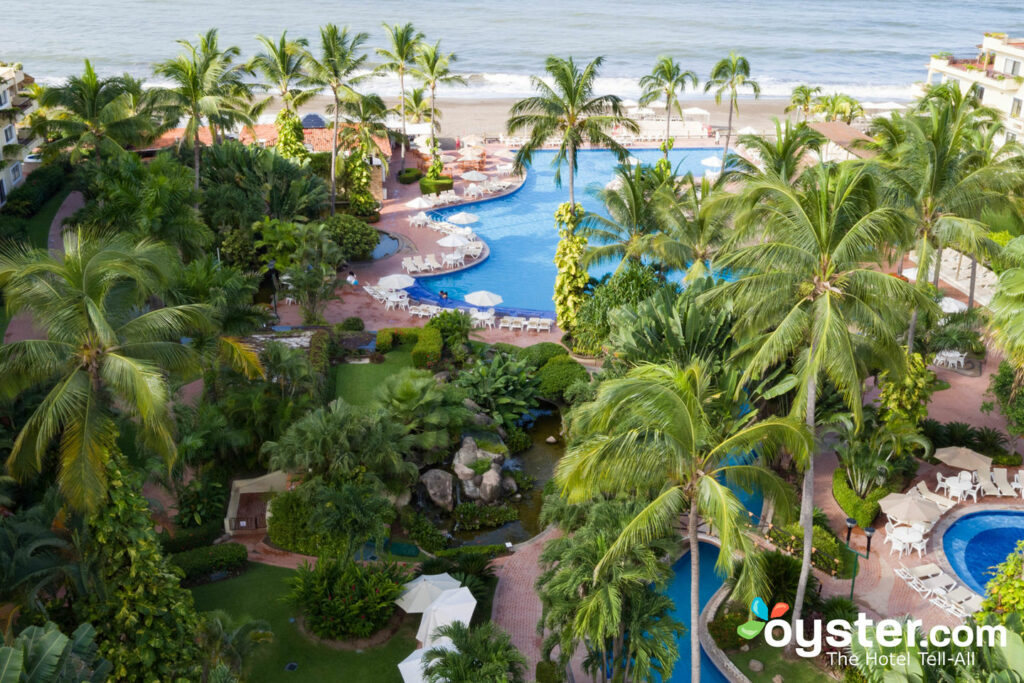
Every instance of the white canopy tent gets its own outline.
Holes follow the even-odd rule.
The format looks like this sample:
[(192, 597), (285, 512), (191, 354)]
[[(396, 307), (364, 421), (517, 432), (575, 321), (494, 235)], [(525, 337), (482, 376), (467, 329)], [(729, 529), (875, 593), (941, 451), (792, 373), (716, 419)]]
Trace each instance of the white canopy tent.
[(426, 647), (415, 650), (397, 665), (404, 683), (424, 683), (426, 679), (424, 677), (424, 657), (429, 650), (435, 648), (453, 651), (457, 649), (451, 639), (444, 637), (436, 640), (431, 648)]
[(461, 583), (446, 573), (432, 575), (422, 575), (404, 585), (405, 592), (394, 602), (407, 613), (423, 613), (444, 591), (458, 589)]
[(710, 121), (710, 112), (704, 109), (697, 107), (689, 107), (681, 110), (684, 121), (695, 121), (707, 125)]
[(456, 622), (460, 622), (469, 625), (477, 602), (467, 587), (460, 588), (444, 591), (424, 612), (416, 637), (419, 642), (423, 643), (423, 648), (429, 648), (433, 646), (434, 641), (432, 637), (437, 628)]

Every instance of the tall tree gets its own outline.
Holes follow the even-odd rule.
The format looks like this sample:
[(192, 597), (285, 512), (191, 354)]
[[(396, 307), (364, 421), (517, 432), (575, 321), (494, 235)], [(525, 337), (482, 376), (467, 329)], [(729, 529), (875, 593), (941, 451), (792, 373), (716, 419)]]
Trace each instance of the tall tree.
[(716, 104), (720, 104), (724, 96), (728, 97), (729, 105), (728, 125), (722, 164), (721, 173), (725, 171), (725, 158), (728, 151), (732, 133), (732, 126), (733, 114), (739, 112), (738, 99), (740, 90), (749, 88), (756, 99), (760, 94), (760, 87), (758, 83), (750, 78), (750, 64), (746, 58), (731, 51), (728, 57), (724, 58), (715, 64), (708, 80), (705, 84), (705, 92), (713, 90)]
[(355, 94), (353, 87), (366, 77), (358, 73), (364, 66), (367, 56), (361, 53), (362, 46), (369, 38), (367, 33), (360, 32), (350, 36), (347, 27), (340, 29), (334, 24), (328, 24), (320, 29), (320, 53), (318, 57), (307, 51), (305, 57), (305, 67), (308, 75), (306, 82), (317, 87), (327, 87), (331, 90), (333, 102), (328, 108), (328, 113), (333, 115), (330, 179), (330, 211), (332, 216), (335, 212), (337, 155), (339, 144), (339, 127), (343, 100), (351, 99)]
[(667, 236), (656, 246), (660, 261), (666, 265), (686, 271), (685, 281), (689, 283), (708, 276), (714, 276), (714, 260), (731, 234), (727, 212), (716, 210), (715, 199), (720, 193), (724, 182), (721, 177), (713, 181), (706, 176), (695, 177), (688, 173), (681, 182), (664, 184), (658, 189), (654, 208)]
[[(410, 22), (403, 25), (393, 25), (383, 24), (388, 37), (388, 46), (377, 49), (377, 54), (385, 60), (378, 68), (380, 72), (397, 74), (400, 88), (399, 101), (399, 111), (402, 123), (401, 158), (401, 168), (405, 169), (405, 161), (406, 145), (408, 138), (406, 124), (406, 103), (405, 76), (413, 63), (424, 35), (417, 31)], [(430, 109), (432, 113), (436, 111), (431, 103)], [(432, 130), (434, 122), (435, 117), (431, 116)]]
[(298, 115), (298, 107), (316, 95), (316, 89), (302, 90), (299, 86), (306, 82), (305, 63), (308, 52), (308, 40), (304, 38), (288, 40), (285, 30), (277, 41), (265, 35), (258, 35), (257, 39), (264, 49), (250, 60), (246, 67), (249, 72), (260, 74), (264, 79), (260, 86), (266, 90), (276, 89), (282, 104), (282, 108), (293, 114)]
[(794, 124), (788, 120), (783, 123), (775, 118), (775, 137), (752, 135), (741, 135), (738, 139), (739, 143), (754, 153), (757, 163), (752, 162), (741, 155), (732, 155), (730, 160), (733, 171), (741, 177), (751, 177), (767, 174), (776, 176), (792, 184), (807, 167), (805, 156), (809, 152), (818, 151), (826, 142), (825, 138), (814, 130), (805, 122)]
[(136, 242), (125, 236), (87, 238), (80, 233), (65, 233), (64, 254), (56, 258), (44, 250), (30, 250), (20, 245), (0, 247), (0, 279), (9, 312), (29, 311), (48, 338), (0, 345), (0, 373), (5, 378), (0, 389), (9, 398), (32, 386), (47, 386), (50, 390), (17, 436), (7, 463), (11, 473), (20, 478), (40, 469), (50, 443), (59, 437), (59, 486), (69, 503), (77, 509), (92, 510), (104, 499), (107, 483), (106, 469), (117, 435), (115, 417), (118, 412), (136, 419), (146, 444), (170, 462), (177, 451), (172, 436), (167, 373), (195, 368), (195, 354), (179, 340), (205, 325), (206, 307), (201, 305), (171, 306), (136, 314), (136, 309), (167, 282), (175, 256), (165, 246), (146, 240)]
[[(684, 70), (678, 62), (667, 56), (660, 56), (651, 72), (640, 79), (640, 86), (644, 89), (639, 103), (646, 105), (664, 96), (666, 108), (666, 142), (670, 139), (672, 111), (679, 108), (678, 95), (686, 90), (687, 85), (696, 88), (699, 79), (693, 70)], [(666, 143), (664, 150), (664, 159), (668, 159), (669, 147)]]
[(814, 105), (816, 96), (822, 91), (820, 87), (802, 84), (793, 88), (791, 95), (790, 102), (784, 110), (788, 113), (792, 111), (799, 111), (804, 121), (808, 119), (810, 113)]
[(536, 76), (531, 77), (531, 83), (538, 95), (518, 101), (512, 106), (507, 124), (509, 135), (529, 130), (529, 138), (515, 155), (515, 168), (521, 172), (531, 161), (533, 153), (542, 148), (551, 137), (558, 137), (559, 148), (554, 162), (557, 167), (556, 183), (561, 185), (561, 169), (563, 164), (568, 167), (569, 207), (575, 207), (574, 177), (578, 167), (577, 153), (586, 143), (611, 148), (623, 162), (629, 153), (609, 134), (614, 128), (621, 127), (633, 133), (640, 131), (636, 122), (625, 116), (619, 98), (614, 95), (594, 95), (594, 85), (604, 57), (597, 57), (581, 69), (572, 58), (564, 59), (552, 56), (545, 61), (545, 69), (553, 85)]
[(424, 88), (420, 87), (412, 90), (403, 100), (402, 104), (392, 109), (393, 112), (399, 113), (408, 121), (412, 123), (418, 123), (439, 121), (441, 117), (439, 112), (435, 110), (431, 110), (430, 103)]
[[(456, 84), (463, 85), (467, 82), (464, 77), (451, 71), (451, 64), (457, 60), (455, 53), (442, 53), (439, 41), (431, 45), (419, 44), (414, 60), (414, 66), (410, 73), (422, 82), (430, 91), (430, 111), (436, 111), (436, 89), (439, 84)], [(432, 120), (432, 149), (436, 150), (436, 134), (438, 130), (437, 122)]]
[[(822, 378), (832, 383), (859, 425), (862, 405), (862, 383), (867, 374), (866, 366), (892, 368), (898, 375), (903, 357), (895, 336), (904, 319), (899, 307), (922, 299), (909, 284), (865, 265), (881, 259), (880, 247), (902, 228), (903, 216), (897, 209), (879, 204), (874, 179), (866, 167), (843, 164), (836, 167), (821, 164), (805, 172), (795, 187), (778, 176), (749, 179), (746, 189), (753, 207), (736, 219), (765, 231), (762, 242), (741, 247), (722, 260), (743, 277), (708, 292), (707, 299), (733, 301), (738, 334), (754, 334), (753, 352), (743, 376), (745, 382), (794, 356), (800, 384), (793, 405), (794, 416), (804, 418), (811, 433), (816, 425), (816, 399)], [(808, 457), (804, 469), (800, 517), (804, 533), (804, 555), (793, 616), (794, 624), (800, 619), (811, 563), (814, 493), (814, 457)]]
[(597, 241), (601, 246), (589, 246), (583, 258), (584, 265), (597, 264), (618, 261), (617, 270), (621, 269), (631, 262), (639, 264), (646, 258), (656, 255), (658, 251), (658, 239), (667, 237), (659, 230), (658, 216), (652, 196), (656, 189), (655, 181), (637, 165), (619, 167), (613, 185), (597, 191), (596, 195), (603, 203), (608, 215), (589, 211), (583, 216), (578, 229), (579, 234), (589, 241)]
[(424, 678), (431, 683), (521, 683), (526, 680), (524, 674), (526, 660), (511, 642), (509, 635), (490, 622), (471, 627), (458, 621), (437, 629), (433, 637), (447, 637), (453, 642), (454, 649), (434, 647), (424, 655)]

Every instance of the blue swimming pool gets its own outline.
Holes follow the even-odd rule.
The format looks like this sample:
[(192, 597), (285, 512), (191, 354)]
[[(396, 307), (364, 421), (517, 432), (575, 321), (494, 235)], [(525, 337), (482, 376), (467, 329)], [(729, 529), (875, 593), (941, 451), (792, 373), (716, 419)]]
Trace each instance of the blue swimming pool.
[[(554, 151), (537, 152), (523, 187), (511, 195), (466, 206), (453, 207), (432, 213), (440, 218), (464, 210), (479, 215), (480, 221), (472, 226), (489, 246), (491, 256), (477, 267), (451, 274), (419, 279), (418, 284), (431, 292), (448, 291), (450, 299), (460, 299), (470, 292), (483, 289), (499, 293), (504, 299), (503, 306), (549, 312), (553, 310), (552, 296), (556, 270), (553, 260), (558, 239), (553, 220), (553, 214), (558, 205), (568, 200), (567, 187), (555, 187)], [(594, 211), (601, 209), (601, 201), (586, 191), (587, 186), (600, 189), (613, 178), (617, 162), (611, 151), (589, 150), (580, 153), (576, 189), (577, 202)], [(706, 169), (700, 162), (710, 155), (720, 156), (721, 149), (697, 148), (673, 150), (669, 158), (680, 174), (690, 171), (698, 176)], [(631, 150), (631, 154), (646, 164), (654, 164), (662, 154), (658, 149)], [(612, 265), (591, 268), (591, 275), (598, 277), (612, 270)]]
[(996, 510), (968, 514), (957, 520), (942, 537), (943, 549), (950, 564), (961, 580), (977, 593), (984, 595), (985, 586), (992, 575), (993, 567), (1003, 562), (1014, 549), (1019, 541), (1024, 540), (1024, 511)]

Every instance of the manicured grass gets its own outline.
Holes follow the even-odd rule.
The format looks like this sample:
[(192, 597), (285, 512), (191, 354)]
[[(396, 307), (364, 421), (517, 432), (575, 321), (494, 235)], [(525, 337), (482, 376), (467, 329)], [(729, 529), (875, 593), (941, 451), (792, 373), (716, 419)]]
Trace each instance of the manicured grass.
[(66, 186), (49, 200), (48, 200), (36, 214), (28, 220), (28, 238), (31, 245), (37, 248), (46, 248), (48, 244), (48, 238), (51, 225), (54, 218), (61, 205), (71, 191), (70, 187)]
[[(416, 648), (415, 631), (418, 621), (408, 618), (396, 636), (381, 646), (361, 652), (337, 650), (315, 644), (300, 633), (295, 623), (290, 622), (298, 613), (281, 600), (288, 591), (286, 580), (294, 571), (253, 563), (247, 572), (236, 578), (197, 587), (192, 590), (199, 611), (222, 609), (234, 616), (244, 615), (268, 621), (274, 634), (273, 642), (260, 647), (249, 663), (245, 680), (251, 683), (314, 681), (357, 681), (369, 683), (398, 682), (402, 680), (396, 665)], [(292, 672), (284, 671), (288, 662), (297, 662), (298, 670)]]
[(357, 405), (368, 403), (374, 396), (378, 387), (386, 378), (402, 369), (413, 367), (410, 349), (399, 347), (386, 354), (384, 362), (379, 364), (370, 363), (364, 364), (341, 364), (333, 367), (335, 395), (349, 403)]
[[(776, 675), (781, 675), (786, 683), (817, 683), (834, 680), (822, 670), (807, 660), (798, 658), (791, 659), (783, 656), (783, 649), (771, 647), (762, 643), (747, 652), (736, 651), (727, 653), (730, 658), (745, 675), (753, 681), (769, 681)], [(760, 673), (753, 673), (748, 665), (753, 658), (764, 664), (764, 671)]]

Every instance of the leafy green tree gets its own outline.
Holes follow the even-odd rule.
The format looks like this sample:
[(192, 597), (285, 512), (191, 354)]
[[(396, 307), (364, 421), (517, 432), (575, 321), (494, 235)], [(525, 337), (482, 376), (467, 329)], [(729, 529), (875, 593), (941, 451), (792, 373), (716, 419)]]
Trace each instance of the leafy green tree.
[(309, 522), (310, 527), (328, 535), (342, 540), (337, 556), (346, 564), (354, 559), (357, 549), (361, 549), (366, 542), (372, 540), (379, 548), (390, 533), (390, 525), (396, 514), (391, 503), (379, 494), (379, 488), (370, 482), (350, 481), (331, 486), (317, 486), (313, 495), (314, 506)]
[[(440, 40), (431, 45), (420, 42), (417, 48), (410, 74), (422, 82), (425, 87), (430, 89), (430, 111), (436, 111), (436, 89), (438, 85), (463, 85), (467, 82), (464, 77), (451, 71), (451, 66), (457, 59), (456, 53), (445, 53), (441, 51)], [(436, 135), (437, 131), (437, 120), (432, 120), (431, 132), (431, 143), (433, 150), (437, 150)]]
[(58, 485), (72, 507), (93, 511), (106, 490), (106, 468), (117, 434), (115, 418), (120, 413), (136, 420), (146, 445), (171, 463), (177, 449), (172, 439), (167, 372), (187, 372), (196, 367), (196, 355), (180, 338), (206, 326), (207, 307), (195, 303), (136, 312), (133, 306), (142, 306), (148, 296), (159, 292), (170, 277), (169, 266), (175, 259), (165, 246), (146, 240), (136, 242), (125, 236), (87, 238), (80, 233), (65, 233), (63, 254), (58, 257), (18, 245), (0, 248), (0, 279), (9, 312), (30, 311), (48, 338), (21, 341), (0, 346), (0, 373), (4, 378), (2, 392), (11, 397), (32, 386), (50, 386), (49, 393), (26, 423), (17, 438), (7, 463), (13, 475), (21, 478), (39, 470), (51, 441), (60, 437)]
[(430, 372), (408, 369), (399, 373), (389, 376), (377, 390), (377, 401), (393, 421), (403, 426), (409, 447), (425, 462), (434, 463), (448, 455), (450, 447), (470, 420), (470, 413), (463, 403), (463, 393), (454, 385), (437, 383)]
[(915, 451), (919, 451), (924, 458), (932, 453), (932, 444), (924, 437), (919, 434), (914, 424), (901, 417), (882, 422), (872, 417), (859, 427), (853, 420), (843, 417), (835, 431), (839, 438), (835, 447), (840, 464), (844, 469), (849, 486), (861, 499), (866, 498), (870, 492), (890, 479), (894, 471), (905, 465)]
[(658, 190), (654, 199), (654, 207), (666, 236), (658, 245), (658, 261), (665, 266), (686, 271), (684, 281), (689, 283), (714, 274), (714, 259), (730, 235), (729, 212), (717, 210), (715, 199), (721, 192), (723, 182), (721, 178), (714, 182), (705, 176), (697, 178), (688, 173), (680, 182), (665, 183)]
[(652, 196), (657, 188), (650, 174), (646, 174), (638, 164), (634, 166), (620, 166), (616, 173), (616, 184), (596, 191), (596, 196), (604, 203), (605, 213), (586, 212), (579, 224), (578, 233), (590, 243), (583, 259), (584, 266), (618, 261), (616, 273), (629, 264), (645, 263), (659, 253), (659, 240), (663, 241), (667, 237), (660, 231), (659, 218)]
[[(399, 99), (399, 112), (402, 122), (401, 153), (401, 168), (405, 169), (406, 143), (408, 139), (406, 124), (407, 118), (406, 110), (407, 104), (405, 85), (405, 76), (413, 63), (419, 50), (424, 35), (415, 29), (410, 22), (403, 25), (383, 25), (388, 37), (387, 46), (376, 49), (376, 54), (384, 60), (378, 67), (378, 72), (398, 74), (400, 88)], [(440, 118), (432, 104), (428, 107), (431, 114), (432, 129), (436, 122)]]
[(258, 35), (257, 40), (264, 49), (253, 57), (245, 67), (250, 74), (259, 74), (264, 80), (259, 86), (267, 91), (276, 90), (283, 108), (294, 114), (298, 114), (298, 108), (317, 94), (316, 89), (301, 90), (300, 86), (306, 82), (305, 64), (308, 53), (308, 41), (304, 38), (289, 40), (285, 30), (277, 41), (265, 35)]
[(1008, 243), (1005, 252), (1016, 260), (1014, 267), (1009, 268), (1000, 274), (995, 293), (989, 306), (992, 314), (989, 321), (989, 330), (993, 339), (1012, 364), (1018, 377), (1024, 377), (1024, 309), (1024, 239), (1019, 237)]
[(575, 206), (574, 177), (578, 167), (577, 153), (587, 143), (597, 146), (610, 148), (623, 162), (629, 154), (609, 133), (618, 126), (634, 134), (640, 130), (636, 122), (625, 116), (618, 97), (614, 95), (594, 95), (594, 84), (603, 61), (603, 57), (597, 57), (581, 69), (572, 58), (564, 59), (551, 56), (545, 62), (545, 70), (553, 85), (536, 76), (531, 77), (532, 86), (538, 94), (519, 101), (512, 106), (506, 129), (511, 136), (528, 130), (530, 138), (522, 145), (515, 158), (515, 168), (520, 171), (530, 164), (533, 153), (542, 148), (551, 137), (558, 137), (559, 148), (553, 163), (557, 169), (555, 178), (557, 184), (561, 185), (561, 171), (563, 164), (568, 168), (569, 206)]
[(471, 627), (459, 621), (437, 628), (433, 637), (445, 637), (451, 639), (455, 649), (432, 648), (424, 656), (424, 672), (426, 680), (433, 683), (521, 683), (526, 680), (524, 674), (526, 660), (511, 642), (509, 635), (490, 622)]
[[(402, 106), (396, 108), (400, 116), (404, 116), (407, 121), (413, 123), (420, 123), (429, 122), (439, 126), (436, 122), (440, 122), (441, 116), (439, 111), (431, 109), (429, 99), (426, 94), (424, 87), (414, 89), (404, 98)], [(400, 113), (404, 110), (404, 114)]]
[[(693, 70), (685, 70), (673, 58), (666, 56), (660, 56), (656, 62), (652, 71), (641, 78), (639, 83), (643, 91), (640, 101), (640, 105), (647, 105), (662, 97), (665, 97), (666, 113), (666, 130), (665, 137), (666, 141), (670, 139), (672, 112), (680, 107), (678, 97), (688, 85), (696, 89), (699, 79)], [(669, 146), (664, 146), (664, 159), (668, 159)]]
[(197, 643), (203, 659), (203, 681), (213, 683), (216, 679), (218, 667), (223, 667), (236, 676), (241, 675), (245, 663), (259, 647), (272, 641), (274, 636), (268, 623), (263, 620), (251, 620), (245, 617), (235, 618), (222, 610), (200, 613), (201, 624), (197, 637)]
[(787, 113), (794, 111), (799, 111), (805, 122), (808, 118), (814, 104), (816, 96), (822, 91), (820, 87), (802, 84), (793, 88), (790, 99), (790, 102), (785, 109)]
[[(793, 497), (788, 485), (759, 461), (747, 463), (736, 460), (736, 454), (758, 451), (763, 462), (785, 447), (800, 462), (806, 460), (813, 446), (808, 432), (794, 419), (773, 417), (758, 421), (754, 412), (744, 410), (729, 392), (722, 392), (703, 363), (696, 361), (686, 366), (644, 364), (629, 371), (624, 378), (603, 381), (594, 402), (584, 404), (572, 414), (570, 424), (571, 444), (557, 466), (555, 480), (568, 502), (580, 502), (599, 495), (620, 494), (649, 496), (652, 501), (644, 505), (607, 546), (593, 573), (595, 579), (614, 571), (632, 551), (674, 531), (682, 514), (687, 516), (689, 539), (697, 539), (699, 526), (707, 522), (721, 541), (718, 569), (727, 574), (734, 554), (752, 555), (756, 551), (747, 532), (749, 521), (747, 512), (728, 484), (759, 488), (768, 499), (777, 501), (777, 512), (784, 514)], [(699, 544), (691, 542), (691, 624), (699, 621)], [(757, 561), (745, 563), (742, 584), (748, 592), (763, 582)], [(700, 647), (698, 638), (691, 638), (692, 681), (700, 681)]]
[(473, 366), (459, 375), (455, 385), (466, 390), (470, 398), (475, 402), (496, 422), (506, 428), (513, 426), (527, 411), (536, 406), (538, 393), (537, 380), (527, 370), (529, 361), (498, 352), (491, 360), (481, 359)]
[(339, 160), (343, 188), (350, 211), (360, 216), (370, 216), (377, 212), (378, 204), (370, 189), (372, 176), (371, 157), (376, 157), (380, 163), (385, 177), (388, 172), (388, 160), (378, 147), (377, 139), (387, 139), (390, 135), (386, 122), (387, 107), (377, 94), (355, 96), (342, 103), (342, 109), (350, 125), (345, 127), (342, 134), (341, 143), (348, 151), (347, 156)]
[(840, 121), (850, 124), (855, 119), (863, 115), (864, 111), (859, 101), (849, 95), (842, 93), (833, 93), (816, 97), (813, 106), (813, 112), (822, 114), (825, 121)]
[[(713, 66), (708, 80), (705, 84), (705, 93), (714, 90), (715, 104), (721, 104), (724, 95), (728, 98), (729, 108), (727, 131), (724, 149), (728, 153), (732, 132), (732, 124), (733, 114), (739, 112), (738, 99), (740, 90), (749, 88), (756, 100), (760, 94), (760, 87), (758, 83), (750, 78), (750, 65), (747, 59), (731, 50), (729, 55), (718, 62)], [(721, 172), (724, 173), (727, 154), (723, 154)]]
[(584, 300), (584, 291), (589, 279), (589, 274), (583, 263), (587, 245), (585, 237), (576, 230), (584, 212), (582, 205), (562, 203), (554, 214), (559, 236), (554, 262), (557, 268), (553, 300), (555, 304), (557, 323), (563, 331), (570, 331), (575, 328), (577, 315)]
[(928, 415), (927, 405), (934, 390), (935, 373), (929, 369), (925, 359), (917, 352), (904, 358), (904, 366), (893, 378), (890, 370), (879, 374), (878, 383), (881, 390), (879, 397), (883, 417), (887, 422), (895, 420), (905, 420), (915, 427)]
[(275, 119), (275, 125), (278, 137), (275, 149), (282, 157), (301, 163), (308, 159), (309, 151), (305, 148), (303, 127), (298, 115), (284, 107), (277, 115)]
[(5, 683), (82, 683), (107, 680), (113, 667), (110, 662), (97, 656), (94, 640), (97, 631), (89, 624), (80, 624), (70, 637), (62, 633), (56, 623), (47, 621), (43, 626), (28, 626), (8, 645), (0, 647), (0, 679)]
[(573, 348), (579, 352), (596, 355), (600, 353), (608, 337), (610, 330), (609, 313), (618, 307), (637, 303), (650, 297), (662, 286), (663, 280), (649, 267), (632, 261), (628, 267), (602, 279), (580, 306), (573, 334)]

